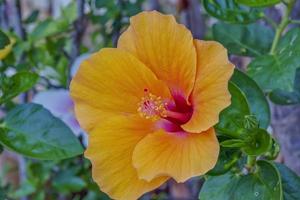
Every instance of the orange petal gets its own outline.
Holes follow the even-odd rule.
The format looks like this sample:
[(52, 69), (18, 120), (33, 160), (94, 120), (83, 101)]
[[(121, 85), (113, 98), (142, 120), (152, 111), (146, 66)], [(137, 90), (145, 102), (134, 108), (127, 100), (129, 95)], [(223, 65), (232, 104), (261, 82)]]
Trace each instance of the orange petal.
[(75, 104), (75, 113), (80, 124), (85, 130), (89, 131), (103, 120), (114, 115), (126, 115), (137, 114), (138, 104), (145, 94), (144, 89), (146, 89), (154, 95), (168, 98), (170, 95), (168, 87), (162, 81), (158, 80), (153, 72), (137, 59), (129, 53), (125, 51), (117, 49), (103, 49), (93, 55), (81, 65), (76, 75), (71, 82), (70, 91)]
[(193, 88), (196, 71), (196, 53), (191, 33), (182, 25), (178, 24), (173, 16), (169, 15), (163, 15), (156, 11), (152, 11), (150, 12), (143, 12), (131, 18), (129, 27), (121, 36), (118, 42), (118, 48), (127, 50), (133, 54), (154, 72), (158, 78), (167, 82), (173, 93), (177, 93), (178, 92), (186, 97), (189, 95)]
[(219, 113), (225, 108), (230, 105), (231, 101), (230, 100), (231, 96), (228, 90), (228, 82), (233, 73), (234, 67), (228, 60), (227, 51), (222, 45), (216, 42), (210, 41), (205, 41), (195, 40), (195, 45), (197, 52), (197, 72), (195, 86), (192, 94), (190, 97), (191, 104), (193, 105), (193, 114), (190, 120), (185, 124), (181, 127), (188, 132), (199, 133), (208, 129), (213, 126), (218, 122), (219, 118)]
[(89, 145), (85, 155), (87, 157), (92, 161), (92, 174), (93, 178), (97, 183), (102, 191), (108, 194), (111, 198), (121, 200), (135, 200), (143, 194), (158, 187), (168, 179), (168, 177), (159, 177), (148, 182), (138, 178), (136, 169), (132, 166), (132, 154), (137, 143), (149, 133), (152, 131), (152, 124), (151, 120), (142, 119), (142, 118), (138, 116), (136, 117), (115, 117), (100, 124), (102, 125), (95, 128), (89, 136)]
[(213, 127), (207, 131), (200, 134), (185, 133), (177, 134), (173, 133), (171, 134), (163, 132), (162, 130), (149, 135), (139, 142), (134, 151), (133, 156), (133, 164), (135, 168), (137, 168), (139, 177), (148, 181), (160, 176), (165, 175), (172, 177), (178, 182), (183, 182), (192, 177), (204, 174), (209, 170), (213, 168), (217, 161), (219, 152), (219, 145)]

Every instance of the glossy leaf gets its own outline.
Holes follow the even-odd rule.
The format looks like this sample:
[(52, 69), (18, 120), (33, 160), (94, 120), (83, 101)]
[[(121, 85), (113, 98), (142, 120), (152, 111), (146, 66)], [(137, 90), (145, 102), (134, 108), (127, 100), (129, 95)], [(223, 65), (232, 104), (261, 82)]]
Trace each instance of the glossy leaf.
[(300, 67), (300, 28), (294, 28), (284, 35), (284, 36), (279, 43), (274, 55), (267, 55), (255, 58), (248, 66), (248, 73), (265, 91), (269, 92), (277, 89), (282, 90), (288, 92), (292, 92), (294, 88), (294, 82), (296, 73), (296, 69)]
[(80, 143), (70, 129), (59, 119), (55, 117), (47, 110), (40, 105), (30, 103), (18, 106), (9, 112), (4, 119), (4, 122), (0, 131), (0, 141), (4, 146), (21, 154), (27, 156), (39, 159), (48, 160), (58, 160), (76, 156), (83, 153), (83, 149)]
[(2, 49), (10, 43), (10, 39), (9, 38), (5, 33), (0, 30), (0, 49)]
[(217, 163), (214, 168), (207, 173), (207, 175), (213, 176), (217, 176), (223, 174), (227, 172), (236, 164), (239, 159), (241, 155), (241, 153), (239, 150), (227, 148), (221, 147), (219, 157)]
[(221, 146), (224, 147), (230, 147), (232, 148), (241, 147), (245, 146), (245, 142), (243, 140), (239, 139), (228, 139), (230, 140), (226, 140), (220, 143)]
[(246, 115), (244, 118), (244, 128), (247, 129), (258, 128), (259, 126), (259, 124), (257, 118), (253, 115)]
[(260, 9), (252, 8), (240, 5), (233, 0), (203, 0), (203, 5), (206, 11), (211, 15), (219, 19), (227, 22), (236, 23), (250, 23), (256, 21), (265, 15), (263, 13)]
[(199, 199), (202, 200), (241, 200), (239, 199), (248, 200), (283, 200), (282, 196), (282, 192), (280, 175), (277, 170), (275, 166), (269, 162), (261, 160), (257, 162), (257, 171), (253, 174), (243, 175), (239, 175), (229, 172), (223, 175), (219, 176), (209, 177), (205, 182), (200, 192)]
[(235, 70), (231, 80), (234, 83), (242, 90), (246, 97), (250, 108), (251, 114), (253, 114), (257, 119), (260, 127), (265, 128), (269, 127), (270, 119), (270, 110), (268, 102), (263, 92), (257, 84), (257, 83), (244, 73), (236, 69)]
[(259, 56), (267, 53), (271, 46), (274, 35), (274, 31), (267, 27), (259, 24), (242, 25), (232, 24), (228, 24), (219, 22), (214, 25), (212, 31), (213, 29), (213, 35), (214, 39), (218, 41), (224, 45), (228, 49), (229, 53), (238, 55), (249, 56)]
[(290, 92), (282, 90), (277, 89), (273, 91), (269, 94), (269, 97), (271, 101), (277, 104), (286, 105), (296, 104), (300, 103), (300, 68), (298, 68), (296, 72), (296, 74), (294, 84), (293, 91)]
[(300, 185), (300, 177), (286, 166), (282, 164), (276, 163), (276, 166), (279, 171), (281, 175), (283, 192), (284, 200), (299, 200), (300, 196), (300, 189), (299, 191)]
[(273, 138), (272, 139), (272, 143), (268, 151), (268, 152), (265, 153), (264, 156), (266, 159), (271, 160), (275, 160), (278, 156), (280, 151), (280, 147), (277, 141)]
[(268, 151), (270, 148), (272, 144), (272, 139), (270, 135), (266, 130), (257, 128), (255, 129), (253, 129), (247, 130), (244, 136), (245, 145), (242, 148), (243, 152), (244, 150), (247, 155), (252, 155), (257, 156), (262, 154)]
[(275, 4), (280, 3), (280, 0), (236, 0), (238, 3), (253, 7), (263, 7), (275, 5)]
[(20, 72), (16, 74), (9, 78), (4, 78), (6, 79), (1, 81), (4, 82), (1, 84), (0, 89), (1, 89), (3, 94), (0, 97), (0, 104), (9, 100), (13, 98), (21, 93), (26, 91), (33, 87), (35, 85), (39, 78), (37, 74), (29, 72)]
[(241, 129), (240, 134), (237, 138), (238, 139), (228, 139), (221, 142), (220, 143), (221, 147), (235, 148), (239, 148), (244, 151), (247, 155), (258, 156), (263, 154), (267, 152), (271, 148), (272, 144), (272, 139), (268, 132), (263, 129), (257, 128), (254, 128), (250, 129)]
[(230, 82), (229, 86), (229, 90), (231, 95), (231, 105), (225, 109), (220, 113), (220, 120), (216, 127), (217, 132), (223, 135), (229, 136), (234, 138), (239, 137), (244, 128), (244, 118), (246, 115), (250, 115), (250, 111), (247, 100), (245, 96), (241, 90), (234, 84)]

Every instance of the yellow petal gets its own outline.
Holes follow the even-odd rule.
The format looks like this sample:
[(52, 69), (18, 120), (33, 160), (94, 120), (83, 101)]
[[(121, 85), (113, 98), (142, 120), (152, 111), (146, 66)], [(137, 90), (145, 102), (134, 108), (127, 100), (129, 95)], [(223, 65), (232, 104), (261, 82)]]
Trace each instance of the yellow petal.
[(178, 182), (183, 182), (192, 177), (204, 174), (209, 170), (213, 168), (218, 158), (219, 150), (219, 145), (213, 127), (207, 131), (200, 134), (186, 133), (166, 133), (161, 130), (145, 137), (136, 147), (133, 154), (133, 164), (137, 170), (139, 177), (148, 180), (152, 180), (153, 178), (165, 175), (172, 177)]
[(168, 85), (175, 94), (179, 93), (186, 97), (189, 95), (193, 88), (196, 71), (196, 53), (191, 33), (182, 25), (178, 24), (173, 16), (169, 15), (163, 15), (156, 11), (152, 11), (150, 12), (143, 12), (131, 18), (129, 27), (121, 36), (118, 42), (118, 48), (127, 50), (133, 54), (154, 72), (159, 79), (166, 81)]
[(199, 133), (208, 129), (213, 126), (218, 122), (219, 118), (219, 113), (225, 108), (230, 105), (231, 101), (230, 100), (231, 96), (228, 90), (228, 82), (233, 73), (234, 67), (228, 60), (227, 51), (222, 45), (216, 42), (210, 41), (205, 41), (195, 40), (195, 44), (197, 52), (197, 72), (195, 86), (192, 94), (190, 98), (191, 103), (193, 106), (193, 114), (190, 120), (185, 124), (181, 127), (188, 132), (192, 132)]
[(80, 66), (79, 70), (71, 82), (70, 91), (75, 104), (75, 113), (80, 124), (85, 130), (89, 131), (102, 121), (114, 115), (121, 115), (126, 116), (137, 113), (138, 105), (142, 98), (145, 94), (144, 89), (146, 89), (154, 95), (168, 98), (170, 95), (168, 88), (163, 81), (158, 80), (153, 72), (128, 52), (117, 49), (103, 49), (93, 55)]
[(142, 119), (142, 118), (138, 116), (136, 117), (115, 117), (100, 124), (102, 125), (95, 128), (89, 136), (89, 145), (85, 155), (87, 157), (92, 161), (92, 174), (93, 178), (100, 187), (102, 191), (108, 194), (111, 198), (119, 200), (135, 200), (143, 194), (158, 187), (168, 179), (168, 177), (159, 177), (149, 182), (139, 179), (135, 168), (133, 168), (132, 161), (132, 154), (136, 144), (152, 130), (152, 124), (151, 120)]

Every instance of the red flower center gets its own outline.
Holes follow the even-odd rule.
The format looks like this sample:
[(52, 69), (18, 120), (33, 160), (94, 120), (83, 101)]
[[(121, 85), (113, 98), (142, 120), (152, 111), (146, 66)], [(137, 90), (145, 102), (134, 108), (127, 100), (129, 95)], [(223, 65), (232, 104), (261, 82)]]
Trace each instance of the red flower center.
[(138, 105), (138, 111), (141, 116), (147, 119), (150, 119), (155, 121), (158, 120), (158, 124), (159, 128), (162, 128), (168, 132), (180, 132), (184, 130), (180, 126), (189, 121), (192, 115), (193, 110), (191, 105), (189, 105), (182, 95), (173, 95), (173, 100), (166, 100), (154, 95), (147, 90), (149, 89), (144, 89), (145, 95), (141, 100), (141, 101)]

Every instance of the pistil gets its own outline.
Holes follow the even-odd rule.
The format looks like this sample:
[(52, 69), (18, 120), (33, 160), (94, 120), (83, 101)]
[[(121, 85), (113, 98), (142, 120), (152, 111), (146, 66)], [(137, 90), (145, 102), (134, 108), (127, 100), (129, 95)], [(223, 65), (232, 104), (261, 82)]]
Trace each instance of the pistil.
[(175, 120), (182, 124), (187, 122), (190, 118), (191, 114), (189, 113), (182, 113), (169, 110), (166, 110), (165, 113), (166, 117), (164, 118), (170, 118)]

